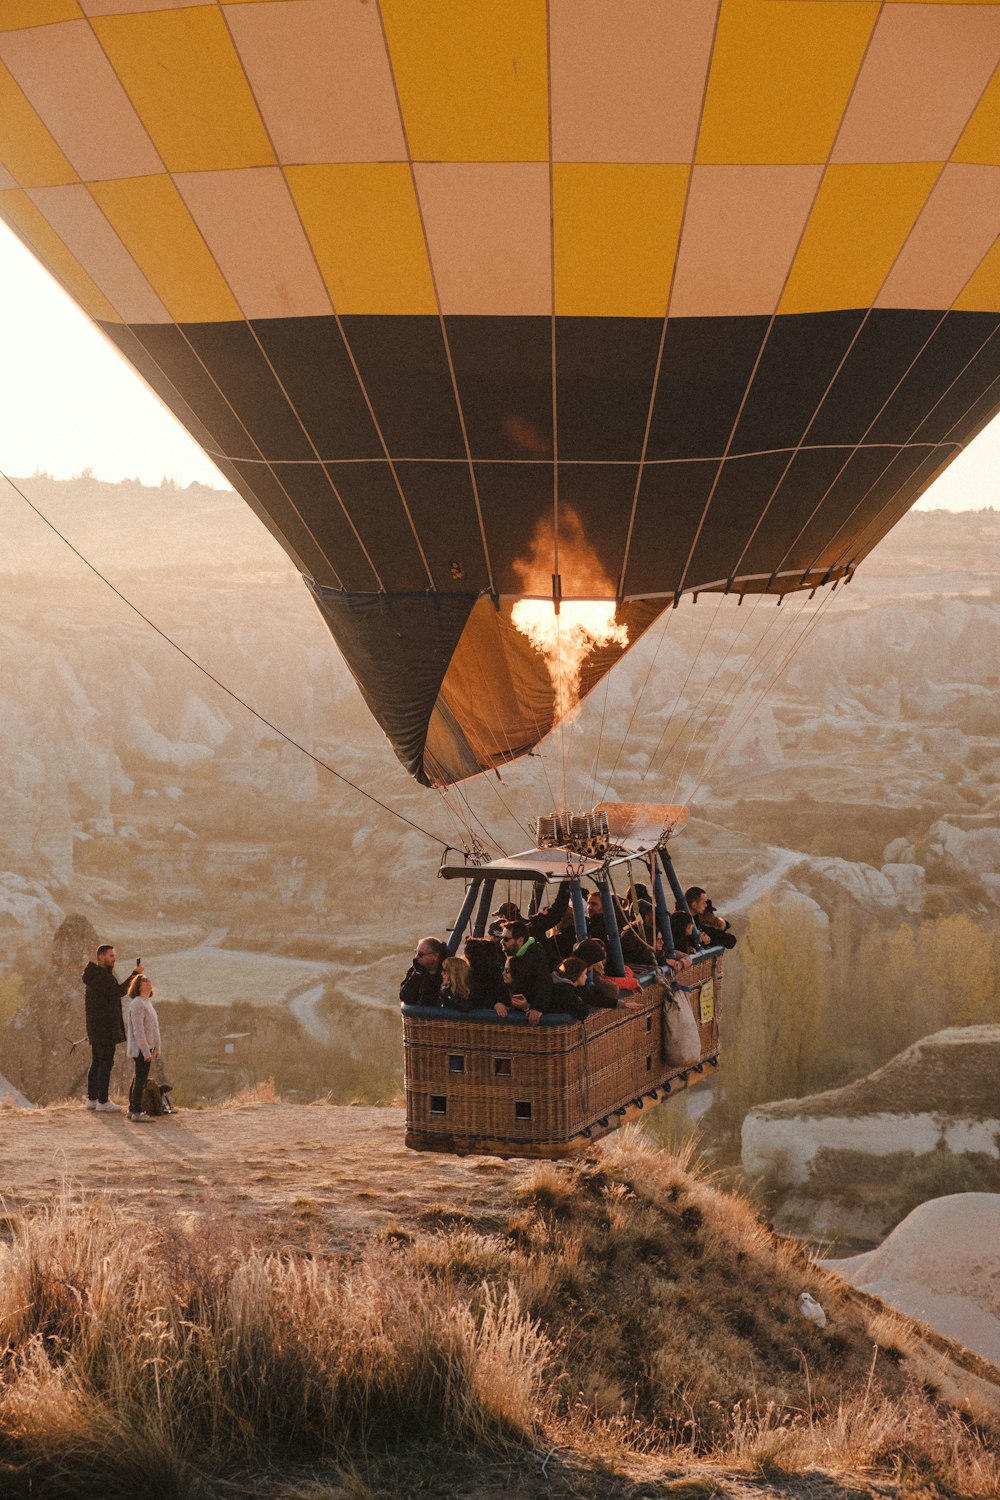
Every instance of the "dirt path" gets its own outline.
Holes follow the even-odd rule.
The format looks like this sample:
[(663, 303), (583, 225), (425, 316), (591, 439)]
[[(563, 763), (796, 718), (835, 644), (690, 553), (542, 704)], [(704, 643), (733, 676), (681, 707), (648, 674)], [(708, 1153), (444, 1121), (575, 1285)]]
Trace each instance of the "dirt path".
[(334, 1034), (333, 1027), (319, 1016), (317, 1008), (325, 989), (325, 984), (320, 983), (309, 987), (292, 997), (288, 1003), (288, 1010), (296, 1017), (307, 1036), (320, 1041), (330, 1040)]
[(356, 1248), (360, 1237), (397, 1225), (408, 1227), (455, 1220), (469, 1210), (488, 1215), (495, 1201), (491, 1183), (530, 1172), (530, 1164), (409, 1152), (403, 1144), (404, 1110), (387, 1108), (252, 1104), (183, 1112), (145, 1124), (129, 1124), (123, 1115), (88, 1112), (75, 1103), (34, 1110), (0, 1112), (0, 1217), (39, 1211), (66, 1195), (75, 1200), (100, 1198), (133, 1205), (137, 1200), (191, 1214), (234, 1217), (260, 1241), (311, 1242), (320, 1237), (329, 1248)]

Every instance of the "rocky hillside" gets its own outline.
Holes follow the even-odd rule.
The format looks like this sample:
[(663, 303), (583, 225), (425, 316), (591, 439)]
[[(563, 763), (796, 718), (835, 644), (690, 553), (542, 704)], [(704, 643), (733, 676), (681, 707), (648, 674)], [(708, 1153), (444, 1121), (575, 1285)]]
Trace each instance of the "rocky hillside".
[(751, 1500), (902, 1500), (902, 1496), (989, 1500), (997, 1493), (1000, 1377), (988, 1364), (855, 1291), (759, 1224), (745, 1200), (720, 1192), (678, 1157), (620, 1138), (571, 1167), (412, 1155), (402, 1148), (402, 1111), (300, 1108), (257, 1099), (218, 1111), (188, 1111), (143, 1127), (71, 1106), (5, 1114), (0, 1146), (5, 1218), (0, 1223), (0, 1485), (5, 1496), (89, 1500), (135, 1492), (135, 1474), (155, 1473), (161, 1494), (199, 1499), (408, 1496), (632, 1500), (654, 1495)]
[(952, 1027), (922, 1039), (874, 1072), (844, 1086), (813, 1095), (760, 1105), (750, 1111), (742, 1124), (743, 1170), (751, 1178), (766, 1177), (778, 1195), (774, 1222), (795, 1232), (875, 1243), (919, 1201), (955, 1190), (1000, 1192), (1000, 1025)]
[[(149, 619), (268, 720), (428, 831), (460, 846), (474, 837), (510, 850), (526, 846), (532, 815), (553, 800), (690, 797), (696, 820), (679, 853), (683, 873), (713, 880), (718, 904), (744, 910), (768, 890), (796, 889), (824, 911), (843, 897), (885, 914), (935, 914), (970, 906), (994, 913), (1000, 900), (997, 808), (1000, 801), (1000, 514), (911, 514), (815, 619), (807, 602), (687, 600), (655, 627), (545, 751), (442, 801), (406, 779), (365, 710), (296, 573), (240, 500), (222, 492), (37, 479), (24, 482), (34, 501)], [(62, 915), (80, 909), (101, 929), (134, 930), (159, 951), (196, 930), (232, 929), (238, 938), (293, 951), (339, 926), (405, 954), (415, 929), (439, 930), (451, 916), (449, 893), (428, 879), (441, 849), (334, 779), (208, 680), (109, 591), (9, 492), (1, 498), (6, 537), (0, 628), (4, 665), (0, 722), (0, 931), (7, 954), (49, 939)]]

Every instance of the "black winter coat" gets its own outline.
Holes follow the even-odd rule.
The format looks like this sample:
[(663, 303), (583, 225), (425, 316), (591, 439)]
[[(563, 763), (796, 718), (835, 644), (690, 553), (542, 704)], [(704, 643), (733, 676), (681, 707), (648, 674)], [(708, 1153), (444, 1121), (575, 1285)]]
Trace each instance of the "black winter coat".
[(400, 986), (400, 1003), (422, 1006), (438, 1006), (442, 1005), (441, 990), (443, 975), (440, 969), (433, 973), (425, 971), (415, 965), (411, 965)]
[(534, 940), (523, 954), (512, 954), (508, 959), (511, 981), (508, 992), (511, 997), (518, 994), (524, 995), (530, 1007), (544, 1013), (552, 1009), (552, 977), (547, 953), (543, 945)]
[(117, 1044), (126, 1040), (126, 1032), (122, 1011), (121, 1001), (135, 975), (135, 970), (123, 981), (118, 981), (112, 970), (90, 961), (83, 972), (82, 978), (85, 988), (86, 1033), (89, 1042), (104, 1046)]

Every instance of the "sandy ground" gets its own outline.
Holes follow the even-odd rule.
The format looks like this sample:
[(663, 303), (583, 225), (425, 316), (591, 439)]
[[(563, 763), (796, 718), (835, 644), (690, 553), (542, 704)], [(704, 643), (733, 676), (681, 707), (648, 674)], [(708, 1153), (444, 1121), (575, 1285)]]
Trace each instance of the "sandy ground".
[(66, 1195), (75, 1200), (100, 1198), (134, 1205), (137, 1199), (183, 1213), (233, 1216), (254, 1240), (311, 1243), (318, 1237), (328, 1249), (350, 1248), (373, 1231), (454, 1222), (473, 1209), (479, 1224), (489, 1219), (497, 1199), (492, 1184), (531, 1172), (532, 1164), (411, 1152), (403, 1144), (405, 1111), (399, 1108), (243, 1104), (212, 1110), (187, 1110), (143, 1124), (129, 1123), (123, 1114), (89, 1112), (75, 1102), (37, 1110), (0, 1110), (0, 1211), (7, 1217), (40, 1210)]
[(1000, 1194), (971, 1193), (945, 1196), (922, 1204), (904, 1219), (875, 1250), (854, 1257), (823, 1262), (858, 1287), (986, 1358), (1000, 1369)]

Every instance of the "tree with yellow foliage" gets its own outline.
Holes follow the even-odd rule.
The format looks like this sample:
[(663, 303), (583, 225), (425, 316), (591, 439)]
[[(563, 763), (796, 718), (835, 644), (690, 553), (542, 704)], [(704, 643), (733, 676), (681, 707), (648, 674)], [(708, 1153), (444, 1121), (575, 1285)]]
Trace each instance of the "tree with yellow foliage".
[(758, 1102), (802, 1095), (821, 1085), (826, 1038), (825, 1019), (830, 1015), (831, 969), (829, 944), (820, 920), (813, 913), (792, 912), (766, 901), (754, 911), (741, 942), (739, 1005), (726, 1013), (724, 1100), (720, 1111), (727, 1135), (738, 1136), (744, 1115)]
[(942, 995), (943, 1025), (964, 1025), (1000, 1022), (1000, 977), (998, 973), (996, 938), (990, 931), (966, 914), (958, 914), (923, 923), (921, 927), (921, 944), (930, 981)]

